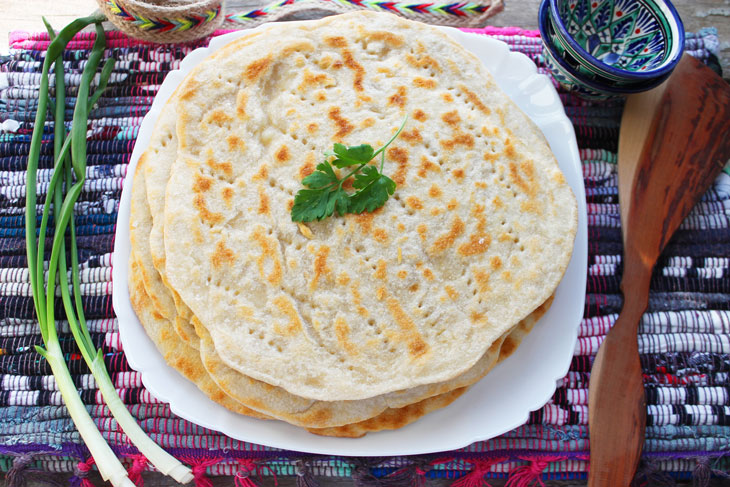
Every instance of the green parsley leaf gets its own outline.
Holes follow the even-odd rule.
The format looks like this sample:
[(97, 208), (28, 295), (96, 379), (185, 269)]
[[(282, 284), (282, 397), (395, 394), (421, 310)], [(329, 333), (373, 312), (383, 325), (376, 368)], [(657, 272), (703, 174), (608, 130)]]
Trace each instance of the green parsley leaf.
[(350, 213), (360, 214), (364, 211), (371, 212), (383, 206), (390, 196), (395, 192), (396, 184), (391, 178), (379, 173), (375, 167), (371, 177), (367, 178), (370, 181), (356, 193), (350, 197), (350, 204), (348, 209)]
[(339, 181), (332, 167), (329, 162), (326, 161), (317, 165), (316, 170), (302, 180), (302, 184), (312, 189), (322, 189), (338, 183)]
[(363, 144), (356, 146), (348, 147), (340, 143), (334, 143), (334, 154), (336, 157), (332, 164), (337, 167), (341, 168), (361, 164), (365, 164), (372, 160), (374, 156), (374, 151), (373, 147), (367, 144)]
[[(407, 116), (401, 126), (388, 142), (376, 151), (368, 143), (350, 147), (340, 143), (334, 143), (333, 151), (325, 152), (326, 160), (318, 165), (316, 170), (302, 180), (302, 184), (308, 189), (301, 189), (295, 196), (291, 213), (292, 221), (306, 222), (325, 219), (336, 212), (340, 216), (349, 213), (361, 213), (365, 211), (372, 211), (383, 206), (396, 189), (396, 183), (382, 172), (385, 159), (385, 150), (397, 137), (405, 126)], [(343, 188), (343, 183), (354, 175), (353, 188), (357, 190), (354, 194), (348, 194)], [(340, 179), (333, 167), (340, 169), (357, 166)], [(370, 163), (377, 155), (381, 155), (380, 168)]]

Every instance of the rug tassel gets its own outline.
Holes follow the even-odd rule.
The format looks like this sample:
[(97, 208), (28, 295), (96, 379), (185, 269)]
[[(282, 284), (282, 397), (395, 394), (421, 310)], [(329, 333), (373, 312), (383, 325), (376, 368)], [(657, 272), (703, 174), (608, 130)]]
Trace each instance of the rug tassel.
[(213, 487), (212, 481), (207, 477), (207, 467), (220, 463), (223, 459), (219, 458), (215, 458), (201, 461), (197, 459), (190, 459), (186, 458), (182, 459), (191, 466), (193, 477), (195, 487)]
[(710, 463), (710, 459), (706, 457), (697, 458), (697, 463), (692, 475), (692, 483), (693, 487), (708, 487), (711, 479), (713, 475), (724, 479), (730, 478), (730, 474), (720, 470), (713, 469)]
[(660, 471), (657, 465), (652, 460), (642, 459), (632, 482), (632, 487), (641, 487), (645, 486), (658, 487), (673, 487), (677, 484), (672, 477), (668, 474)]
[(452, 483), (451, 487), (491, 487), (491, 485), (487, 482), (485, 477), (491, 471), (491, 467), (508, 460), (508, 457), (496, 457), (498, 458), (486, 459), (487, 460), (478, 459), (468, 460), (473, 466), (472, 470)]
[(89, 457), (86, 461), (79, 461), (74, 467), (74, 475), (69, 480), (73, 487), (94, 487), (94, 485), (88, 478), (88, 472), (91, 471), (95, 462), (93, 457)]
[(351, 476), (356, 487), (364, 487), (380, 485), (377, 477), (373, 475), (371, 469), (383, 462), (383, 459), (377, 458), (352, 458), (348, 460), (354, 465)]
[(48, 472), (28, 467), (34, 458), (35, 454), (29, 453), (24, 453), (15, 458), (12, 466), (5, 475), (6, 483), (6, 487), (23, 487), (27, 485), (30, 479), (34, 485), (42, 483), (58, 486), (62, 485), (58, 481), (53, 478), (57, 475), (52, 472)]
[(132, 464), (128, 470), (128, 478), (138, 487), (143, 487), (144, 483), (144, 479), (142, 477), (142, 472), (147, 468), (148, 462), (147, 458), (141, 454), (129, 456), (132, 460)]
[(234, 484), (237, 487), (258, 487), (259, 484), (251, 477), (256, 470), (257, 466), (253, 460), (245, 458), (243, 459), (238, 459), (237, 461), (240, 466), (235, 475)]
[(405, 467), (383, 478), (379, 479), (376, 485), (380, 487), (423, 487), (426, 482), (426, 476), (427, 472), (422, 465), (413, 464)]
[(308, 464), (301, 460), (296, 461), (296, 483), (297, 487), (319, 487), (319, 484), (314, 477)]
[(539, 485), (539, 486), (544, 487), (544, 483), (541, 477), (543, 472), (549, 464), (550, 460), (544, 459), (532, 460), (528, 465), (515, 468), (509, 474), (505, 487), (527, 487)]

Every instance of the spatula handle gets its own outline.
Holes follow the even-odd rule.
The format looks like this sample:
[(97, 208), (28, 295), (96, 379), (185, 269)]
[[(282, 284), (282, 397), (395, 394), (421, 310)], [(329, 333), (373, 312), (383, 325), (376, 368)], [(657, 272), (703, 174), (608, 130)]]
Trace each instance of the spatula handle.
[(589, 427), (591, 447), (588, 487), (628, 487), (634, 476), (640, 457), (645, 435), (646, 407), (641, 365), (639, 360), (637, 334), (641, 317), (647, 306), (651, 271), (637, 261), (637, 255), (629, 249), (624, 258), (625, 269), (622, 284), (624, 302), (622, 310), (599, 350), (592, 368), (589, 387)]

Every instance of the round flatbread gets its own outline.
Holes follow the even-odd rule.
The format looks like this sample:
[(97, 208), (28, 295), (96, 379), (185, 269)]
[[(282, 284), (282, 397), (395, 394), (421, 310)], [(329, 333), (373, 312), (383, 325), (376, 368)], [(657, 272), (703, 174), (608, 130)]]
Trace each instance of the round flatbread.
[[(548, 298), (561, 278), (570, 257), (577, 223), (576, 201), (539, 129), (504, 95), (478, 60), (437, 29), (389, 15), (359, 12), (286, 27), (255, 50), (242, 49), (235, 41), (213, 59), (202, 62), (180, 85), (177, 109), (178, 152), (167, 187), (164, 217), (164, 238), (167, 280), (211, 335), (217, 355), (234, 370), (304, 398), (358, 400), (451, 379), (473, 367), (491, 345)], [(406, 129), (388, 150), (384, 170), (399, 184), (395, 194), (379, 211), (299, 225), (291, 221), (290, 208), (302, 179), (335, 143), (380, 145), (389, 138), (408, 115)]]

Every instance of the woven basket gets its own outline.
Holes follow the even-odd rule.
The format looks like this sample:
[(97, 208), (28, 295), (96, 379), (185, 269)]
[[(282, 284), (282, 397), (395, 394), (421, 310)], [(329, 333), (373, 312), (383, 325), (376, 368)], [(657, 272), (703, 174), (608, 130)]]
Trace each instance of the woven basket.
[(223, 0), (96, 0), (100, 7), (105, 14), (114, 25), (129, 36), (153, 42), (168, 43), (191, 41), (209, 35), (224, 21)]

